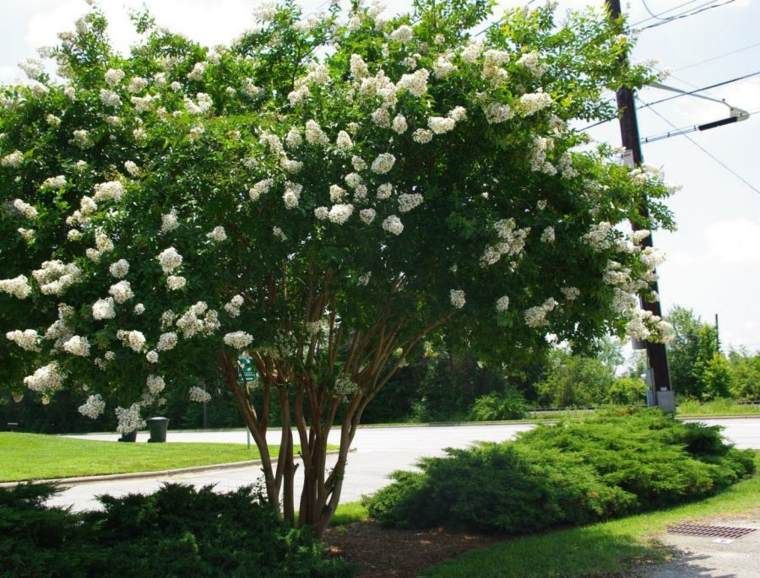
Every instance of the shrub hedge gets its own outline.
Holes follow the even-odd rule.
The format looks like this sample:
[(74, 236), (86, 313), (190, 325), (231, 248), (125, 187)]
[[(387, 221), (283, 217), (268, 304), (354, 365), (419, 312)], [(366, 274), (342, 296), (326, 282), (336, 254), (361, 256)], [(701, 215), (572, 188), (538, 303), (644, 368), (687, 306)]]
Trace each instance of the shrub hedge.
[(99, 498), (104, 508), (100, 511), (77, 513), (62, 508), (46, 507), (44, 503), (56, 490), (50, 485), (20, 485), (13, 489), (0, 489), (0, 576), (67, 578), (92, 577), (268, 577), (287, 578), (294, 577), (327, 578), (352, 576), (351, 570), (342, 560), (326, 558), (322, 544), (312, 538), (308, 530), (288, 528), (278, 517), (275, 511), (248, 486), (227, 494), (216, 494), (210, 486), (197, 490), (189, 486), (168, 484), (152, 495), (129, 495), (118, 498), (103, 496)]
[(522, 434), (513, 442), (483, 443), (468, 449), (449, 449), (447, 457), (423, 459), (419, 464), (421, 471), (393, 473), (394, 482), (367, 500), (370, 515), (383, 524), (399, 527), (449, 526), (478, 531), (517, 534), (533, 532), (557, 526), (582, 524), (675, 504), (708, 496), (754, 472), (752, 452), (736, 450), (722, 439), (719, 427), (682, 423), (656, 410), (616, 410), (582, 420), (541, 426)]

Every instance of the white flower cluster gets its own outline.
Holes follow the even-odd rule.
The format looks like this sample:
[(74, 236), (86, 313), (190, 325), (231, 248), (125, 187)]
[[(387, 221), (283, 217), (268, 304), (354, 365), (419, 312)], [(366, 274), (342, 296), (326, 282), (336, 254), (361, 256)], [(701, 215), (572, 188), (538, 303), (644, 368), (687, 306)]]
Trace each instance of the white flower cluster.
[(30, 351), (40, 351), (39, 340), (39, 336), (37, 331), (32, 329), (28, 329), (26, 330), (17, 330), (6, 332), (6, 338), (25, 350)]
[(551, 226), (547, 226), (542, 232), (540, 238), (541, 242), (548, 243), (554, 243), (556, 238), (555, 229)]
[(600, 222), (591, 226), (588, 232), (582, 238), (591, 248), (597, 251), (603, 251), (612, 247), (614, 243), (614, 229), (611, 223), (607, 222)]
[(20, 167), (23, 162), (24, 156), (22, 152), (17, 150), (10, 153), (0, 158), (0, 166), (8, 168), (16, 168)]
[(517, 64), (526, 68), (536, 77), (540, 77), (545, 73), (546, 67), (541, 61), (540, 56), (538, 52), (533, 51), (522, 55), (517, 61)]
[(124, 346), (129, 348), (138, 353), (142, 351), (145, 347), (146, 339), (142, 332), (135, 330), (118, 330), (116, 336)]
[(128, 274), (129, 270), (129, 262), (125, 259), (121, 259), (110, 265), (109, 270), (110, 274), (114, 277), (118, 279), (122, 279)]
[(424, 197), (418, 193), (404, 193), (398, 196), (398, 204), (399, 212), (403, 214), (411, 211), (423, 203)]
[(400, 90), (405, 90), (417, 98), (422, 97), (427, 91), (428, 87), (429, 71), (423, 68), (412, 73), (402, 75), (397, 84), (397, 88)]
[(536, 328), (544, 326), (548, 324), (547, 316), (558, 304), (556, 300), (552, 298), (548, 298), (542, 305), (532, 307), (524, 311), (525, 324), (532, 328)]
[(63, 350), (75, 356), (85, 357), (89, 356), (90, 350), (90, 345), (88, 339), (85, 337), (74, 335), (63, 343)]
[(548, 107), (550, 107), (553, 101), (550, 95), (542, 91), (540, 91), (533, 93), (527, 93), (522, 95), (519, 100), (519, 111), (525, 116), (530, 116)]
[(194, 386), (189, 389), (188, 394), (190, 401), (197, 403), (205, 403), (211, 400), (211, 395), (207, 391), (202, 388), (197, 386)]
[(175, 230), (179, 227), (176, 209), (171, 209), (169, 213), (165, 214), (162, 214), (162, 222), (160, 230), (160, 234), (165, 234)]
[(117, 304), (122, 304), (134, 297), (130, 282), (125, 280), (123, 280), (112, 285), (109, 289), (109, 293)]
[(32, 220), (38, 216), (38, 212), (36, 208), (20, 199), (15, 199), (13, 202), (13, 207), (22, 215), (26, 218)]
[(182, 256), (178, 253), (174, 247), (169, 247), (160, 253), (157, 258), (164, 274), (170, 273), (182, 265), (183, 260)]
[(124, 185), (119, 181), (114, 180), (101, 183), (95, 185), (93, 197), (95, 201), (108, 200), (119, 201), (124, 193)]
[(223, 340), (225, 344), (236, 349), (243, 349), (249, 345), (253, 340), (253, 336), (246, 332), (242, 331), (236, 331), (224, 335)]
[(79, 406), (78, 410), (80, 414), (93, 420), (98, 418), (104, 412), (106, 404), (99, 393), (94, 395), (90, 395), (85, 401), (85, 403)]
[(30, 376), (24, 377), (24, 383), (30, 390), (45, 394), (53, 393), (63, 385), (63, 376), (57, 362), (54, 361), (39, 368)]
[(158, 375), (151, 374), (147, 376), (146, 382), (147, 388), (151, 395), (155, 396), (165, 389), (165, 381), (163, 377)]
[(272, 179), (264, 179), (254, 184), (248, 191), (249, 196), (252, 201), (258, 201), (261, 196), (266, 193), (270, 190), (274, 182)]
[(41, 183), (41, 188), (46, 189), (51, 189), (55, 190), (60, 189), (66, 186), (67, 182), (65, 175), (58, 175), (56, 176), (47, 178)]
[(146, 423), (141, 417), (140, 412), (141, 407), (139, 403), (135, 403), (126, 408), (118, 407), (114, 410), (117, 418), (117, 424), (116, 431), (122, 435), (130, 433), (145, 427)]
[(496, 308), (497, 312), (504, 312), (508, 310), (510, 301), (509, 296), (505, 295), (501, 297), (496, 301)]
[(0, 279), (0, 291), (11, 295), (21, 300), (26, 299), (31, 294), (32, 288), (27, 277), (24, 275), (20, 275), (10, 279)]
[(178, 338), (176, 333), (172, 332), (165, 332), (167, 333), (162, 333), (159, 337), (158, 343), (156, 347), (157, 351), (167, 351), (175, 348), (178, 342)]
[(185, 313), (177, 319), (176, 325), (180, 330), (184, 338), (188, 339), (198, 334), (209, 335), (216, 331), (220, 326), (217, 312), (209, 308), (205, 302), (200, 301), (189, 307)]
[(672, 341), (675, 335), (672, 325), (650, 311), (641, 309), (635, 309), (633, 317), (626, 326), (626, 332), (629, 336), (642, 341), (650, 340), (665, 343)]
[(227, 239), (227, 235), (224, 227), (220, 226), (216, 226), (211, 232), (207, 233), (206, 237), (213, 242), (218, 243), (225, 241)]
[(523, 253), (527, 237), (531, 230), (529, 227), (518, 229), (514, 218), (498, 220), (494, 225), (496, 231), (500, 241), (494, 245), (487, 246), (480, 260), (481, 267), (486, 267), (495, 264), (504, 256), (515, 258), (519, 257)]
[(92, 317), (96, 320), (114, 319), (116, 314), (113, 297), (108, 297), (103, 299), (98, 299), (92, 306)]
[(107, 84), (113, 87), (121, 83), (125, 76), (125, 72), (120, 69), (114, 69), (112, 68), (107, 70), (104, 76), (105, 80)]
[(557, 170), (547, 159), (548, 153), (554, 149), (554, 140), (547, 137), (535, 136), (533, 142), (533, 146), (531, 150), (530, 157), (531, 170), (535, 172), (541, 172), (550, 175), (556, 174)]
[(465, 296), (465, 292), (460, 289), (456, 290), (452, 289), (450, 292), (450, 301), (453, 307), (457, 309), (462, 309), (466, 302)]
[(372, 163), (371, 168), (372, 172), (379, 174), (385, 174), (389, 172), (393, 167), (396, 161), (395, 156), (389, 153), (380, 153), (375, 159)]
[(580, 290), (575, 287), (562, 287), (560, 290), (563, 295), (567, 301), (573, 301), (577, 299), (580, 295)]
[(43, 261), (41, 268), (33, 271), (32, 275), (39, 285), (41, 292), (45, 295), (60, 295), (73, 284), (80, 280), (81, 274), (81, 270), (75, 263), (63, 263), (61, 260)]
[(230, 317), (235, 318), (239, 316), (241, 312), (241, 308), (244, 302), (244, 298), (240, 295), (235, 295), (229, 302), (224, 305), (224, 309)]
[(404, 226), (400, 218), (395, 215), (390, 215), (384, 220), (382, 224), (382, 228), (386, 231), (396, 236), (401, 235), (404, 229)]

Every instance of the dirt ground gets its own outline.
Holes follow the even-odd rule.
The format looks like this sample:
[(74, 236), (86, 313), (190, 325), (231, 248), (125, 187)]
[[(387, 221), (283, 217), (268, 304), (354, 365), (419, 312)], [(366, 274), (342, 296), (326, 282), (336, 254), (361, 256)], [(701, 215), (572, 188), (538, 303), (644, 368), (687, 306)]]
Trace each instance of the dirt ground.
[(504, 537), (486, 536), (463, 532), (453, 532), (442, 529), (422, 530), (404, 530), (383, 528), (377, 523), (371, 521), (357, 523), (328, 530), (324, 538), (325, 542), (331, 545), (331, 553), (341, 556), (359, 567), (359, 577), (364, 578), (415, 578), (423, 569), (473, 549), (485, 547), (504, 539)]

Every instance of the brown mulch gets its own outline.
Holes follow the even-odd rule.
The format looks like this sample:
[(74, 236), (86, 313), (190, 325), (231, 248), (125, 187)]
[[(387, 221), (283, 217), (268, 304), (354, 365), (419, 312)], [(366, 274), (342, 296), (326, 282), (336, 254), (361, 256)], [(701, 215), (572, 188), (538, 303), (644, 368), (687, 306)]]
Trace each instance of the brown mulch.
[(424, 569), (470, 550), (487, 546), (504, 539), (496, 536), (487, 536), (462, 532), (451, 532), (442, 528), (429, 530), (404, 530), (384, 528), (374, 521), (367, 521), (330, 529), (324, 534), (323, 541), (330, 545), (330, 554), (340, 556), (359, 567), (359, 578), (414, 578)]

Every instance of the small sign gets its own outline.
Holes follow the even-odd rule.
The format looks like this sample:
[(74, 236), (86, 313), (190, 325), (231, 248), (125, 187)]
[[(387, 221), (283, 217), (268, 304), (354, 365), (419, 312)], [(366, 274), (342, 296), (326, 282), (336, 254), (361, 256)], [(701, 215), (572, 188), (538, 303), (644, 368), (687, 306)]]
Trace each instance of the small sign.
[(247, 356), (241, 356), (238, 360), (239, 365), (243, 380), (247, 383), (255, 381), (258, 375), (251, 358)]

